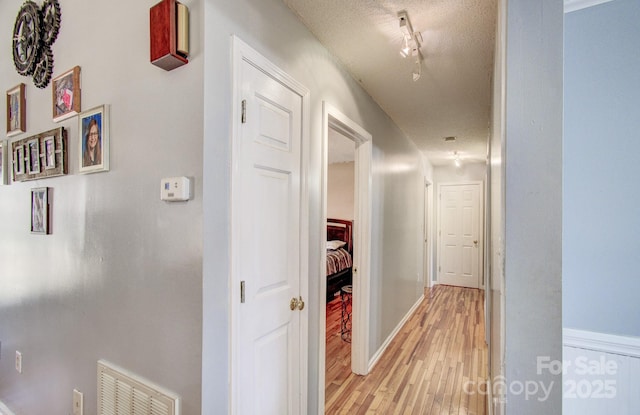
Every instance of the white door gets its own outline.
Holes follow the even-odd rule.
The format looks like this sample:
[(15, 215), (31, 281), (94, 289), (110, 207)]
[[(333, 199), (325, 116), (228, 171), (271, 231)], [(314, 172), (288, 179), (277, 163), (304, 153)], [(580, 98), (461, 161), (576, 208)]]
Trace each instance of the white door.
[(438, 283), (443, 284), (479, 288), (482, 262), (481, 213), (481, 194), (482, 190), (480, 182), (471, 184), (453, 184), (439, 185), (439, 215), (440, 219), (439, 246)]
[(301, 297), (301, 277), (306, 274), (306, 244), (301, 236), (302, 229), (306, 227), (306, 216), (302, 211), (302, 96), (291, 89), (279, 77), (267, 73), (264, 68), (258, 69), (253, 63), (243, 59), (237, 72), (244, 116), (237, 126), (233, 144), (232, 213), (232, 281), (240, 286), (240, 295), (232, 299), (237, 316), (232, 321), (236, 338), (232, 341), (233, 412), (239, 414), (298, 414), (306, 411), (306, 402), (302, 397), (306, 392), (306, 347), (302, 351), (303, 339), (301, 325), (306, 324), (307, 312)]

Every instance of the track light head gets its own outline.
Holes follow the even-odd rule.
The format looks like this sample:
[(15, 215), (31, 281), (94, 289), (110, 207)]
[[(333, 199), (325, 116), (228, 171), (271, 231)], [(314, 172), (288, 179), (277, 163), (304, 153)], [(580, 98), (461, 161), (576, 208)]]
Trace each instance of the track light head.
[(399, 27), (403, 37), (403, 45), (400, 51), (400, 55), (404, 58), (410, 56), (416, 59), (412, 76), (414, 81), (417, 81), (421, 76), (421, 65), (422, 57), (420, 51), (422, 36), (420, 32), (415, 32), (412, 26), (407, 13), (404, 11), (398, 13), (399, 23)]

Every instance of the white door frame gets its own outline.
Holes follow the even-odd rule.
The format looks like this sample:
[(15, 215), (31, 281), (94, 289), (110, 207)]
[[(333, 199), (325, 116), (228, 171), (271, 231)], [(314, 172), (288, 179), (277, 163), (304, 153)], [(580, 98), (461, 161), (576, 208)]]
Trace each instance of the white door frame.
[[(230, 338), (229, 351), (230, 356), (229, 367), (230, 380), (229, 401), (230, 414), (236, 414), (238, 408), (239, 392), (242, 388), (236, 375), (239, 365), (238, 358), (239, 328), (240, 282), (235, 270), (242, 257), (242, 248), (234, 245), (233, 230), (238, 228), (238, 215), (232, 214), (238, 206), (239, 195), (233, 190), (237, 187), (240, 171), (237, 158), (237, 143), (241, 136), (240, 129), (242, 94), (241, 75), (243, 61), (249, 63), (289, 88), (302, 98), (302, 132), (301, 136), (302, 154), (301, 166), (300, 245), (300, 294), (304, 300), (308, 298), (309, 286), (308, 272), (309, 262), (309, 189), (308, 182), (309, 156), (310, 94), (309, 90), (271, 62), (265, 57), (234, 35), (232, 39), (232, 95), (233, 93), (231, 152), (231, 229), (229, 236), (231, 266), (229, 280), (229, 302), (231, 311), (229, 325)], [(309, 315), (308, 307), (300, 311), (300, 398), (300, 411), (306, 411), (308, 395), (308, 327)]]
[[(319, 235), (326, 235), (327, 205), (327, 179), (328, 141), (329, 129), (333, 129), (356, 142), (355, 159), (354, 231), (353, 300), (351, 358), (352, 364), (351, 369), (355, 374), (366, 375), (369, 369), (368, 356), (370, 290), (371, 210), (371, 191), (372, 183), (371, 170), (372, 148), (372, 135), (337, 109), (323, 100), (322, 129), (321, 220)], [(326, 326), (326, 284), (321, 278), (318, 298), (320, 323), (318, 371), (319, 375), (319, 413), (324, 413), (325, 395)], [(319, 268), (321, 277), (326, 275), (326, 245), (322, 242)]]
[(479, 190), (478, 217), (478, 242), (479, 246), (477, 278), (478, 278), (478, 289), (484, 289), (484, 208), (484, 187), (482, 181), (468, 181), (466, 182), (448, 182), (438, 183), (437, 196), (437, 254), (437, 268), (436, 273), (438, 285), (440, 282), (440, 270), (442, 246), (441, 245), (441, 189), (443, 186), (460, 185), (477, 185)]
[(431, 233), (432, 225), (431, 219), (433, 210), (432, 203), (433, 183), (425, 178), (423, 192), (424, 190), (424, 205), (423, 250), (423, 271), (424, 287), (429, 289), (432, 285), (432, 268), (431, 263), (432, 231)]

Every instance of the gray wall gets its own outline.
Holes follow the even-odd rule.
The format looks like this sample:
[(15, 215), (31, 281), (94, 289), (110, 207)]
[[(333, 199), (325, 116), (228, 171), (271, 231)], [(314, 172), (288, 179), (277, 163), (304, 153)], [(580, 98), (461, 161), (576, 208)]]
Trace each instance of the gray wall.
[[(96, 412), (96, 360), (104, 358), (182, 395), (185, 415), (200, 414), (200, 393), (202, 304), (202, 193), (203, 81), (202, 2), (185, 0), (191, 11), (192, 62), (169, 73), (149, 64), (149, 9), (156, 1), (133, 2), (121, 0), (106, 2), (78, 0), (61, 1), (62, 27), (54, 47), (54, 77), (78, 64), (81, 68), (83, 111), (105, 103), (111, 105), (111, 172), (78, 175), (78, 117), (56, 124), (51, 121), (52, 88), (36, 89), (31, 79), (17, 75), (10, 55), (9, 38), (22, 0), (0, 1), (0, 32), (5, 42), (0, 63), (1, 90), (5, 91), (23, 81), (27, 88), (27, 132), (17, 139), (62, 126), (68, 131), (70, 170), (68, 176), (0, 186), (0, 340), (3, 344), (0, 362), (0, 399), (17, 414), (70, 414), (74, 387), (84, 393), (86, 414)], [(53, 188), (53, 234), (46, 236), (30, 234), (30, 188), (43, 186)], [(182, 175), (193, 177), (194, 199), (186, 203), (168, 204), (159, 200), (160, 178)], [(23, 352), (23, 374), (14, 370), (15, 350)], [(0, 125), (5, 126), (5, 105), (0, 112)]]
[(640, 224), (636, 203), (640, 200), (640, 165), (637, 160), (640, 153), (640, 107), (638, 103), (640, 96), (640, 3), (636, 0), (616, 0), (608, 3), (570, 13), (565, 16), (565, 104), (563, 224), (563, 327), (621, 335), (640, 336), (640, 308), (638, 300), (640, 289), (640, 256), (635, 251)]
[(506, 15), (506, 46), (505, 101), (506, 105), (504, 154), (505, 174), (504, 178), (505, 228), (504, 240), (505, 254), (505, 373), (508, 386), (519, 382), (543, 382), (546, 387), (553, 385), (550, 395), (545, 400), (541, 394), (533, 398), (510, 387), (507, 396), (506, 413), (524, 415), (561, 413), (562, 387), (561, 377), (544, 370), (538, 373), (537, 357), (546, 356), (553, 360), (562, 360), (561, 334), (562, 186), (562, 76), (563, 1), (555, 0), (508, 0)]
[[(370, 354), (374, 353), (422, 293), (422, 247), (418, 242), (422, 228), (423, 192), (422, 157), (398, 128), (283, 4), (280, 0), (240, 0), (236, 1), (210, 0), (204, 2), (205, 15), (204, 146), (204, 272), (203, 371), (203, 413), (222, 413), (228, 406), (228, 333), (229, 305), (228, 292), (229, 190), (230, 170), (229, 140), (230, 134), (231, 70), (230, 35), (235, 34), (310, 89), (310, 210), (310, 289), (308, 302), (310, 319), (309, 334), (309, 370), (311, 379), (317, 379), (319, 334), (319, 299), (321, 241), (324, 237), (324, 225), (321, 220), (321, 162), (322, 100), (326, 101), (355, 121), (373, 135), (373, 170), (372, 257), (374, 261), (371, 277), (371, 321)], [(319, 387), (313, 380), (309, 385), (309, 414), (316, 413)]]

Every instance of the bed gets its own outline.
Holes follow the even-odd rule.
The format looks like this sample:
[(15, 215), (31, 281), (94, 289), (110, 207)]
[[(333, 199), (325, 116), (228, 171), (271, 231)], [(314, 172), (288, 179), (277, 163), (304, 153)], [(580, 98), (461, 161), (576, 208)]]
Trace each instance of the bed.
[(343, 286), (352, 284), (352, 256), (353, 252), (352, 229), (352, 221), (327, 218), (327, 259), (326, 263), (327, 291), (327, 302), (331, 301)]

